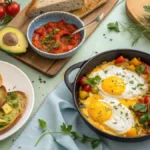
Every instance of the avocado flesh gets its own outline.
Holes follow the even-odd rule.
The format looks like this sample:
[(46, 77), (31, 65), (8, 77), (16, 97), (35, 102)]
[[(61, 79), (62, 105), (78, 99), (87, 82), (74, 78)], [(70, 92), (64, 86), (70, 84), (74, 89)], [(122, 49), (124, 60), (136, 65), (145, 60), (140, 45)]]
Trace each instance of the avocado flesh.
[[(2, 49), (2, 50), (7, 52), (10, 53), (18, 54), (23, 53), (27, 51), (28, 43), (27, 39), (26, 38), (22, 32), (16, 28), (14, 27), (10, 27), (9, 26), (2, 28), (0, 31), (0, 49)], [(14, 46), (10, 46), (6, 45), (3, 41), (3, 37), (6, 33), (10, 33), (8, 32), (14, 33), (18, 38), (18, 44)]]

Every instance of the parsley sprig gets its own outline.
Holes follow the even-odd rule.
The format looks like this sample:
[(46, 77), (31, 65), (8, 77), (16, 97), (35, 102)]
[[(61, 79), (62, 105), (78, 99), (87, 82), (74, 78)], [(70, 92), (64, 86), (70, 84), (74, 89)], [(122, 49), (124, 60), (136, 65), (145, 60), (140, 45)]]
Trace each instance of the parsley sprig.
[(150, 6), (144, 6), (144, 10), (147, 12), (150, 12)]
[[(59, 132), (51, 132), (47, 126), (47, 124), (44, 120), (40, 119), (38, 119), (39, 126), (43, 129), (43, 133), (39, 138), (36, 143), (35, 146), (37, 146), (40, 141), (45, 135), (50, 134), (50, 135), (57, 134), (62, 134), (71, 136), (74, 140), (78, 140), (77, 139), (81, 141), (83, 143), (90, 142), (91, 144), (92, 149), (94, 149), (98, 147), (101, 142), (101, 139), (92, 138), (85, 135), (81, 136), (76, 132), (72, 130), (72, 125), (68, 125), (68, 126), (64, 123), (59, 127), (61, 127), (61, 131)], [(56, 143), (56, 138), (53, 137), (53, 139)]]
[(150, 121), (150, 111), (148, 106), (150, 105), (150, 102), (146, 103), (148, 104), (142, 103), (138, 103), (134, 105), (131, 109), (135, 112), (139, 112), (143, 114), (140, 118), (139, 121), (140, 124), (144, 124), (149, 121)]
[(93, 87), (100, 82), (101, 79), (100, 76), (96, 75), (96, 76), (92, 78), (86, 78), (88, 79), (84, 80), (84, 83), (92, 86)]
[(108, 24), (107, 27), (109, 30), (113, 30), (117, 32), (120, 32), (119, 27), (119, 26), (118, 22), (112, 23), (114, 22), (112, 22)]

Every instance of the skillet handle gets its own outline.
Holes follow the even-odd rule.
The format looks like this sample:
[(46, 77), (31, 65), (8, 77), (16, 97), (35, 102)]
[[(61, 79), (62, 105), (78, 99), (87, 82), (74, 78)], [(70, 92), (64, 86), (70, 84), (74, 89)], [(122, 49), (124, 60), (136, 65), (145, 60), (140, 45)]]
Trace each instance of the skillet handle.
[(87, 61), (80, 62), (74, 65), (67, 69), (67, 72), (66, 70), (64, 79), (66, 84), (68, 88), (72, 93), (73, 90), (73, 83), (70, 82), (69, 77), (70, 73), (75, 70), (75, 69), (80, 68), (88, 61), (86, 60)]

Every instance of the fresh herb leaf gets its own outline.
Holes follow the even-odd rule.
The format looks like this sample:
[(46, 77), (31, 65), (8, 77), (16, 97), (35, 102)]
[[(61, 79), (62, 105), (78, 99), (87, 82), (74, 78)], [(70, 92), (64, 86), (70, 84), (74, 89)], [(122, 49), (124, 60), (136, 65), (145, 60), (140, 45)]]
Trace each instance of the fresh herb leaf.
[(150, 110), (147, 114), (148, 120), (149, 122), (150, 120)]
[(18, 107), (18, 103), (14, 103), (13, 102), (12, 107), (17, 108)]
[(65, 134), (70, 134), (70, 133), (72, 129), (72, 125), (68, 125), (67, 127), (64, 123), (61, 125), (61, 131)]
[(46, 50), (51, 51), (52, 50), (52, 46), (49, 44), (48, 46), (47, 44)]
[(51, 33), (47, 35), (45, 39), (48, 40), (54, 37), (54, 35), (52, 31)]
[(54, 34), (55, 34), (59, 32), (61, 30), (58, 28), (54, 28), (54, 32), (53, 30)]
[(146, 68), (147, 67), (143, 65), (139, 65), (141, 66), (136, 67), (135, 71), (139, 74), (145, 73), (144, 72)]
[(144, 84), (138, 84), (137, 87), (144, 86)]
[(92, 86), (92, 87), (99, 83), (101, 79), (100, 76), (96, 75), (96, 76), (92, 78), (86, 78), (88, 79), (84, 80), (84, 83)]
[(146, 24), (144, 26), (138, 23), (120, 23), (124, 30), (125, 33), (126, 31), (130, 33), (132, 40), (132, 46), (134, 46), (139, 40), (143, 35), (148, 34), (150, 33), (150, 25)]
[(86, 108), (86, 105), (82, 103), (80, 105), (79, 103), (79, 108), (82, 108), (80, 109), (85, 108)]
[(93, 140), (91, 143), (92, 148), (94, 149), (98, 147), (101, 141), (99, 140)]
[(140, 117), (139, 122), (141, 124), (143, 124), (147, 122), (148, 121), (148, 117), (147, 114), (144, 114), (144, 115)]
[(38, 119), (39, 125), (41, 128), (46, 129), (47, 129), (47, 124), (44, 120), (40, 119)]
[[(81, 141), (82, 143), (91, 142), (91, 146), (93, 150), (94, 149), (98, 147), (101, 141), (100, 139), (92, 138), (89, 137), (85, 135), (81, 136), (80, 136), (74, 131), (72, 131), (72, 125), (68, 125), (68, 126), (64, 123), (60, 126), (61, 128), (61, 132), (52, 132), (48, 129), (47, 124), (44, 120), (40, 119), (38, 119), (39, 125), (43, 130), (44, 128), (44, 133), (40, 136), (35, 145), (36, 147), (40, 141), (45, 135), (49, 134), (53, 136), (52, 134), (63, 134), (71, 136), (74, 140), (78, 140), (77, 139)], [(56, 141), (56, 138), (53, 137), (53, 140)]]
[(75, 140), (80, 138), (80, 137), (77, 133), (73, 131), (72, 133), (71, 131), (71, 134), (74, 139)]
[(9, 92), (7, 96), (6, 101), (15, 100), (17, 98), (17, 94), (14, 92)]
[(133, 87), (132, 90), (136, 90), (136, 87)]
[(144, 6), (144, 10), (147, 12), (150, 12), (150, 6)]
[(109, 30), (113, 30), (117, 32), (120, 32), (119, 27), (119, 26), (118, 22), (114, 22), (116, 23), (109, 23), (107, 26)]
[(71, 39), (71, 37), (72, 36), (68, 35), (64, 37), (67, 39), (65, 40), (70, 41)]
[(128, 82), (131, 84), (134, 84), (134, 81), (132, 80)]
[(134, 111), (146, 112), (147, 108), (147, 105), (143, 103), (138, 103), (134, 105), (133, 108)]
[(48, 44), (50, 42), (48, 40), (44, 40), (40, 43), (43, 44)]
[(58, 42), (56, 42), (53, 47), (54, 48), (59, 48), (60, 47), (60, 43)]

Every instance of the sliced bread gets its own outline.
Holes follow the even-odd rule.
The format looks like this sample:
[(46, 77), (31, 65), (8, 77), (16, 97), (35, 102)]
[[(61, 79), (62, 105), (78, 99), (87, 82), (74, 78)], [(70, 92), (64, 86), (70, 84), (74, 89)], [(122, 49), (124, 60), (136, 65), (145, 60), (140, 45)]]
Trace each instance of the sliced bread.
[(5, 87), (6, 86), (1, 86), (0, 89), (0, 109), (2, 107), (5, 102), (7, 95), (7, 91)]
[(23, 114), (26, 108), (27, 102), (27, 98), (25, 94), (26, 93), (24, 93), (20, 91), (16, 91), (12, 92), (9, 92), (7, 97), (6, 102), (4, 105), (5, 105), (7, 104), (11, 109), (11, 110), (7, 115), (3, 109), (4, 106), (0, 110), (0, 134), (3, 134), (4, 133), (14, 126), (19, 120)]
[(30, 17), (34, 17), (46, 12), (53, 11), (65, 11), (67, 12), (82, 8), (83, 4), (84, 4), (84, 0), (32, 0), (32, 1), (26, 12), (26, 16)]

